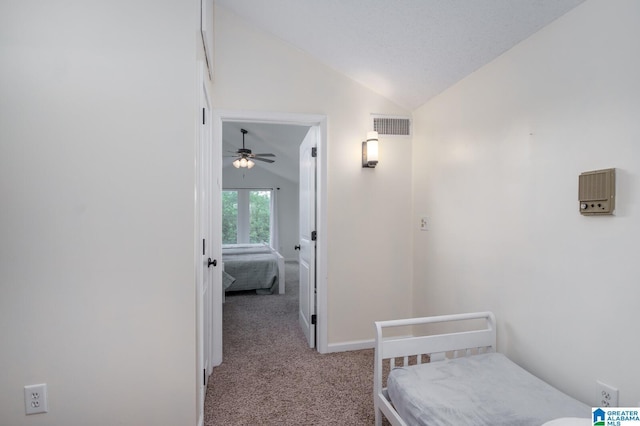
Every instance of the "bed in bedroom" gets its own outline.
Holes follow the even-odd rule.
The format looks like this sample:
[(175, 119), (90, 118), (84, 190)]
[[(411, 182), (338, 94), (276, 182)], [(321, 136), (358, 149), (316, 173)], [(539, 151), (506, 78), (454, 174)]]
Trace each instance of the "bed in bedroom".
[(275, 293), (284, 294), (285, 290), (284, 279), (284, 258), (270, 246), (262, 244), (235, 244), (231, 245), (224, 245), (222, 250), (223, 272), (223, 287), (225, 292), (254, 290), (260, 294), (271, 294)]
[[(489, 312), (474, 313), (376, 322), (376, 338), (374, 376), (374, 401), (376, 425), (381, 426), (383, 414), (393, 426), (436, 425), (542, 425), (550, 421), (554, 425), (590, 424), (591, 408), (554, 388), (526, 371), (496, 351), (495, 316)], [(447, 333), (424, 336), (389, 337), (393, 330), (437, 323), (447, 328)], [(472, 330), (460, 331), (460, 321), (472, 324)]]

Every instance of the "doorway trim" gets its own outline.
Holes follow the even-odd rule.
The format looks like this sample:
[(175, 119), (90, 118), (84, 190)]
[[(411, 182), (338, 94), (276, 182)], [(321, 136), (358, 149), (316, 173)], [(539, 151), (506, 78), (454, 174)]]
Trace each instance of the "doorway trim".
[[(327, 115), (269, 112), (213, 109), (213, 130), (214, 146), (222, 147), (222, 126), (224, 122), (244, 122), (297, 125), (316, 127), (318, 131), (317, 158), (317, 186), (316, 195), (317, 205), (316, 230), (317, 234), (316, 255), (316, 278), (317, 322), (316, 326), (317, 344), (317, 351), (323, 354), (329, 352), (328, 345), (328, 311), (327, 284), (328, 280), (327, 267), (327, 127)], [(222, 360), (222, 315), (215, 312), (222, 309), (222, 304), (214, 303), (213, 327), (214, 331), (214, 350), (213, 359), (219, 362), (213, 365), (218, 365)], [(214, 288), (214, 292), (222, 292), (222, 289)], [(219, 194), (210, 194), (215, 197)]]

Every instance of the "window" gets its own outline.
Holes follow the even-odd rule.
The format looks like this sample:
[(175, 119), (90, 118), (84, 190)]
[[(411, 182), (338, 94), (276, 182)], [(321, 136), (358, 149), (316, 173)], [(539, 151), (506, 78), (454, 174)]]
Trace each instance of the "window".
[(271, 236), (272, 196), (272, 189), (229, 189), (222, 192), (222, 203), (223, 213), (222, 217), (223, 233), (223, 244), (257, 244), (266, 243), (271, 245), (272, 240)]

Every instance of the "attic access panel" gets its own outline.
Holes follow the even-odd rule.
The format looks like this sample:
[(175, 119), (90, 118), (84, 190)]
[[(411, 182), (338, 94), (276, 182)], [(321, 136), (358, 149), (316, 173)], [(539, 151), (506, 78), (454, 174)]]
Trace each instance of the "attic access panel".
[(615, 208), (615, 168), (599, 170), (580, 173), (579, 179), (579, 207), (581, 215), (612, 215)]

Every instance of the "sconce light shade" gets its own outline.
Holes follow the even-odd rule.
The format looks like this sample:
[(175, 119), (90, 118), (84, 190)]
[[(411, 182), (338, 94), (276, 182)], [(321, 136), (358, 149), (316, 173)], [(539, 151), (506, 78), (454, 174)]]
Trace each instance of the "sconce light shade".
[(375, 131), (371, 131), (367, 133), (367, 140), (362, 143), (362, 168), (375, 168), (378, 162), (378, 133)]

